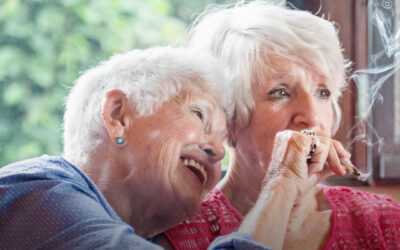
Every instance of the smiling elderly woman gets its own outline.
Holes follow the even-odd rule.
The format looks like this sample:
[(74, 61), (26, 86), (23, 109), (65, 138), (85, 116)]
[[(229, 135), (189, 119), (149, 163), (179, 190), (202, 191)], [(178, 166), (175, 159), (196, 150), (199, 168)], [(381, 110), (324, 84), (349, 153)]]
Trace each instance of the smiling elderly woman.
[[(64, 121), (64, 157), (44, 156), (15, 163), (0, 169), (0, 249), (95, 249), (99, 248), (118, 249), (151, 249), (159, 247), (144, 239), (152, 237), (197, 212), (206, 193), (212, 189), (220, 178), (220, 161), (224, 156), (223, 140), (226, 134), (226, 121), (224, 111), (229, 116), (230, 103), (220, 103), (216, 96), (229, 94), (223, 86), (226, 81), (225, 75), (216, 61), (204, 53), (166, 47), (131, 52), (114, 56), (109, 60), (83, 74), (78, 80), (68, 96)], [(216, 242), (215, 247), (234, 247), (232, 242), (243, 242), (257, 248), (257, 243), (251, 241), (249, 236), (242, 234), (233, 234)]]

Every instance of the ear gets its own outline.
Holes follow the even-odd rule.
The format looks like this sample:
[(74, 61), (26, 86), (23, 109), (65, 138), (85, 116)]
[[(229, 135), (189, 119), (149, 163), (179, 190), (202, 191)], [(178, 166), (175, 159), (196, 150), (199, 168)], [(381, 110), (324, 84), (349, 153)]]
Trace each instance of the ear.
[[(123, 146), (127, 144), (127, 133), (130, 124), (130, 120), (133, 119), (126, 95), (122, 91), (117, 89), (114, 89), (106, 93), (106, 98), (102, 108), (102, 118), (109, 136), (109, 137), (115, 145)], [(116, 138), (121, 137), (124, 139), (122, 144), (116, 143)]]

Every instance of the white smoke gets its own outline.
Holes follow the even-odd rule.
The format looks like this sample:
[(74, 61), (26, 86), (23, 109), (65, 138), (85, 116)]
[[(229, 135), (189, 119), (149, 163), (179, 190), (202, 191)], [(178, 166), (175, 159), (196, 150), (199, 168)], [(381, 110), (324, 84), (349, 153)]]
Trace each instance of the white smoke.
[[(393, 76), (400, 67), (399, 59), (400, 51), (400, 35), (396, 13), (396, 8), (394, 0), (373, 0), (368, 2), (368, 11), (369, 25), (374, 31), (378, 37), (377, 43), (373, 45), (374, 49), (370, 49), (369, 58), (369, 68), (355, 71), (351, 78), (356, 84), (359, 91), (359, 112), (356, 118), (358, 121), (352, 129), (351, 133), (355, 135), (351, 144), (361, 140), (369, 146), (378, 146), (378, 152), (381, 152), (384, 141), (373, 126), (367, 121), (370, 117), (373, 106), (378, 102), (384, 102), (383, 97), (379, 92), (383, 85), (388, 82), (388, 79)], [(366, 135), (368, 130), (370, 136)], [(366, 97), (368, 101), (365, 101)]]

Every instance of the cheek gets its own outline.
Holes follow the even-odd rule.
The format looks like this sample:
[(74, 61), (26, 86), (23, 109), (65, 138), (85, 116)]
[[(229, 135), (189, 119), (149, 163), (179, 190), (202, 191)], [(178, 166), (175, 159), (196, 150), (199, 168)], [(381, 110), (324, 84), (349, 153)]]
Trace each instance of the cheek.
[(164, 169), (172, 169), (179, 164), (180, 154), (182, 147), (195, 143), (199, 143), (202, 135), (202, 127), (197, 124), (193, 123), (189, 123), (181, 119), (176, 121), (170, 126), (161, 130), (155, 131), (149, 135), (154, 143), (154, 147), (152, 148), (157, 156), (158, 161), (158, 165), (164, 166)]
[(161, 144), (157, 154), (158, 154), (158, 161), (157, 165), (162, 167), (163, 171), (168, 171), (172, 170), (178, 165), (180, 158), (179, 159), (180, 153), (180, 145), (177, 143), (171, 142), (169, 143)]
[(187, 128), (183, 131), (182, 130), (181, 138), (184, 142), (188, 142), (188, 143), (192, 142), (199, 141), (200, 135), (199, 130)]
[(333, 109), (331, 105), (321, 105), (321, 110), (320, 108), (319, 112), (321, 119), (321, 124), (323, 125), (323, 129), (326, 133), (327, 135), (331, 135), (333, 123), (334, 121), (334, 113)]
[(154, 130), (149, 133), (148, 134), (148, 138), (150, 141), (154, 141), (158, 140), (158, 139), (161, 135), (161, 131), (160, 129), (156, 129)]
[(270, 154), (270, 147), (277, 129), (271, 126), (272, 125), (264, 115), (263, 116), (260, 111), (258, 114), (254, 113), (251, 122), (248, 127), (244, 128), (240, 133), (239, 137), (239, 141), (242, 146), (241, 149), (242, 151), (247, 153), (258, 159), (266, 157), (263, 154)]
[(149, 159), (150, 157), (155, 164), (160, 167), (159, 172), (168, 171), (179, 163), (179, 159), (180, 149), (182, 145), (182, 139), (179, 139), (180, 135), (180, 128), (175, 124), (171, 124), (170, 126), (155, 130), (152, 131), (146, 135), (149, 141), (148, 148), (145, 153)]
[(286, 125), (288, 124), (285, 120), (288, 115), (284, 113), (282, 109), (278, 107), (275, 107), (271, 105), (259, 105), (256, 109), (253, 115), (251, 122), (251, 128), (253, 132), (253, 136), (255, 140), (261, 140), (266, 138), (273, 137), (278, 132), (286, 129)]
[(188, 142), (192, 142), (198, 140), (202, 133), (203, 129), (201, 123), (194, 120), (189, 118), (185, 119), (183, 118), (175, 120), (172, 124), (159, 130), (154, 131), (149, 135), (151, 140), (166, 143), (172, 143), (176, 142), (184, 145)]
[(194, 143), (198, 143), (201, 141), (203, 134), (203, 130), (204, 130), (203, 126), (200, 121), (188, 121), (182, 120), (179, 127), (177, 127), (177, 133), (176, 131), (177, 136), (177, 140), (179, 140), (184, 145), (186, 145)]
[(269, 104), (261, 105), (256, 106), (256, 109), (253, 115), (250, 127), (251, 127), (251, 135), (253, 142), (255, 151), (258, 152), (260, 158), (265, 159), (269, 159), (272, 151), (275, 134), (286, 129), (289, 123), (288, 119), (289, 115), (284, 112), (284, 109)]

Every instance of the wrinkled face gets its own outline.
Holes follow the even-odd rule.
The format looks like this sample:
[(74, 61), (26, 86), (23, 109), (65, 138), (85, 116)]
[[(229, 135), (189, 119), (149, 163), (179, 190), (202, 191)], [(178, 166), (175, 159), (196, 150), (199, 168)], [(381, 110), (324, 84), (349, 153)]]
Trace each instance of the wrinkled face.
[(299, 131), (305, 129), (323, 130), (328, 135), (330, 135), (333, 122), (333, 110), (331, 93), (337, 91), (336, 87), (327, 79), (320, 75), (317, 69), (290, 61), (281, 57), (276, 56), (271, 59), (272, 68), (271, 73), (268, 73), (266, 78), (259, 81), (258, 85), (254, 84), (253, 93), (255, 105), (250, 124), (245, 128), (238, 132), (237, 138), (238, 150), (240, 150), (248, 164), (257, 164), (265, 168), (268, 166), (269, 161), (273, 147), (274, 137), (277, 132), (288, 129)]
[(136, 118), (134, 122), (132, 132), (129, 136), (128, 141), (130, 148), (134, 153), (135, 157), (134, 161), (139, 162), (140, 168), (139, 172), (143, 177), (144, 184), (147, 188), (143, 191), (154, 197), (154, 204), (159, 204), (160, 208), (170, 213), (173, 211), (178, 213), (184, 210), (187, 216), (192, 216), (197, 212), (204, 197), (217, 183), (220, 177), (221, 169), (221, 161), (225, 153), (223, 142), (226, 136), (226, 122), (224, 113), (220, 105), (209, 91), (195, 86), (181, 90), (177, 97), (172, 98), (148, 116)]

